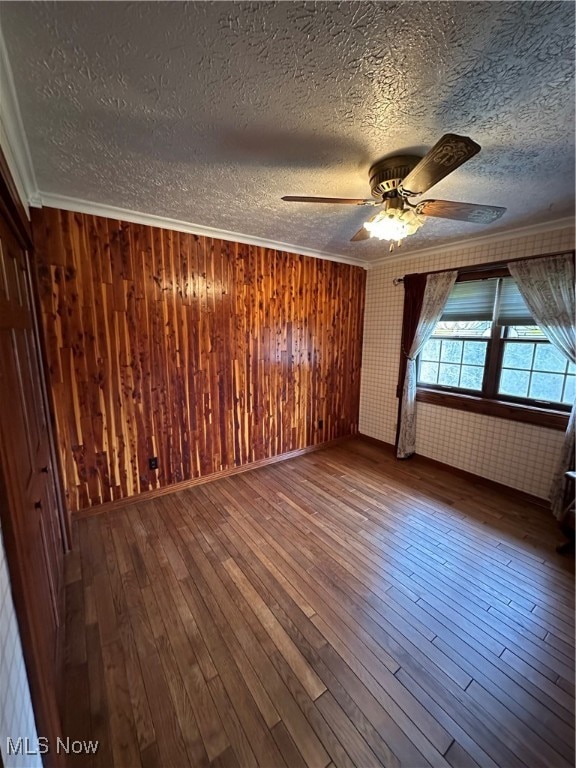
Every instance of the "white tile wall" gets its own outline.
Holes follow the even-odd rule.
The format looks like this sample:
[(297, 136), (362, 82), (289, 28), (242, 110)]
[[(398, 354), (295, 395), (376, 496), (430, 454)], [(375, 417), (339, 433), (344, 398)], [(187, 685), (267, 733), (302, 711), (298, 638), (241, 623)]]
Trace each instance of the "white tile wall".
[[(574, 228), (567, 228), (443, 253), (417, 255), (369, 270), (367, 274), (359, 432), (389, 443), (395, 442), (398, 400), (396, 394), (403, 309), (404, 290), (402, 285), (394, 286), (393, 279), (409, 273), (424, 272), (549, 253), (574, 248)], [(526, 424), (425, 404), (418, 404), (416, 449), (418, 453), (543, 498), (547, 497), (555, 462), (559, 454), (562, 438), (562, 432)]]
[(40, 755), (7, 755), (7, 738), (10, 737), (14, 743), (20, 736), (27, 740), (31, 750), (37, 750), (37, 734), (18, 628), (14, 608), (1, 531), (0, 529), (0, 751), (5, 768), (41, 768), (42, 762)]

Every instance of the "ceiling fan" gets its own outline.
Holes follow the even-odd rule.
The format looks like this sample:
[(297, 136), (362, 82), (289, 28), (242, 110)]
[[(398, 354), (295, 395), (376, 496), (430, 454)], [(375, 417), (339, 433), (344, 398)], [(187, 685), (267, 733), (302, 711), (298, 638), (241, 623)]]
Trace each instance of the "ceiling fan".
[(282, 201), (339, 204), (382, 207), (377, 214), (368, 219), (360, 230), (351, 238), (353, 242), (375, 237), (401, 243), (403, 238), (414, 233), (424, 222), (427, 216), (486, 224), (493, 222), (502, 216), (506, 209), (502, 207), (431, 199), (412, 204), (410, 198), (419, 196), (478, 153), (481, 147), (470, 138), (449, 133), (444, 135), (424, 157), (409, 155), (393, 155), (377, 162), (370, 167), (369, 175), (372, 199), (359, 199), (298, 196), (283, 196)]

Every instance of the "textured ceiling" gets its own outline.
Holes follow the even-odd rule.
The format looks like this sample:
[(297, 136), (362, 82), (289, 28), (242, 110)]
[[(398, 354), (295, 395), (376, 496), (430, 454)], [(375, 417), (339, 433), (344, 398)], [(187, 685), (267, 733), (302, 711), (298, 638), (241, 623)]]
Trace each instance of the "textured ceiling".
[(570, 2), (361, 2), (242, 2), (186, 3), (116, 2), (0, 3), (0, 16), (39, 189), (44, 193), (68, 196), (221, 229), (368, 261), (381, 258), (388, 248), (379, 241), (348, 242), (373, 209), (281, 202), (282, 194), (369, 197), (368, 168), (378, 158), (397, 151), (423, 153), (446, 131), (469, 135), (482, 146), (482, 152), (437, 185), (425, 196), (507, 206), (505, 217), (491, 226), (432, 219), (404, 245), (420, 248), (570, 215), (574, 213), (574, 4)]

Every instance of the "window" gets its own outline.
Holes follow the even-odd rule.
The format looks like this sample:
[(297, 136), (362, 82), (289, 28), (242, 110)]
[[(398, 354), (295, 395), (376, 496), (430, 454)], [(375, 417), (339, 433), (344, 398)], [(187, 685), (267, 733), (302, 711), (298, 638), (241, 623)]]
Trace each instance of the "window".
[(503, 342), (503, 357), (498, 392), (500, 396), (528, 399), (537, 403), (572, 405), (575, 395), (575, 379), (576, 367), (548, 341), (537, 326), (509, 326)]
[(443, 321), (438, 324), (432, 337), (424, 347), (419, 360), (419, 384), (437, 385), (469, 391), (481, 392), (483, 381), (491, 326), (491, 322), (457, 321)]
[(469, 280), (456, 283), (447, 302), (444, 313), (433, 334), (424, 347), (418, 361), (418, 386), (423, 389), (432, 389), (438, 392), (456, 393), (494, 401), (554, 410), (568, 410), (574, 400), (575, 392), (576, 368), (546, 338), (535, 323), (512, 277), (497, 277), (480, 280)]

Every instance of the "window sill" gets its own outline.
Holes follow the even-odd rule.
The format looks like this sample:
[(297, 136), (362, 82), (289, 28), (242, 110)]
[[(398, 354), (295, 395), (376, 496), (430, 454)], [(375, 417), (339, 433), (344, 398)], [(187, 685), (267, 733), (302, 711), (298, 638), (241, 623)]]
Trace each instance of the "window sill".
[(568, 424), (569, 414), (562, 411), (556, 411), (497, 400), (491, 400), (466, 394), (449, 392), (419, 387), (417, 391), (416, 401), (421, 402), (506, 419), (561, 430), (565, 430)]

